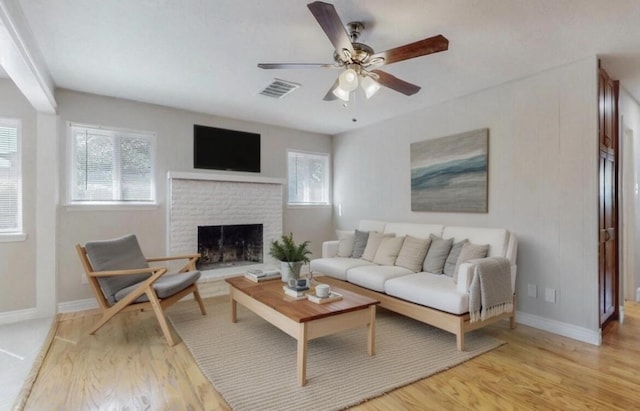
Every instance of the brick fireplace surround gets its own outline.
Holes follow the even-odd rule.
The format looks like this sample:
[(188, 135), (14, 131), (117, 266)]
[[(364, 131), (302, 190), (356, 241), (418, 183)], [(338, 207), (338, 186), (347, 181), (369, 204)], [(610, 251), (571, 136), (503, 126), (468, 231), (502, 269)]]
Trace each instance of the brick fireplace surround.
[(167, 249), (168, 255), (188, 254), (197, 252), (197, 227), (209, 225), (263, 224), (263, 264), (256, 266), (244, 266), (203, 271), (200, 283), (206, 283), (241, 273), (250, 268), (278, 265), (268, 254), (269, 244), (283, 234), (283, 194), (284, 180), (259, 176), (233, 175), (214, 173), (175, 172), (171, 171), (167, 175), (168, 180), (167, 219)]

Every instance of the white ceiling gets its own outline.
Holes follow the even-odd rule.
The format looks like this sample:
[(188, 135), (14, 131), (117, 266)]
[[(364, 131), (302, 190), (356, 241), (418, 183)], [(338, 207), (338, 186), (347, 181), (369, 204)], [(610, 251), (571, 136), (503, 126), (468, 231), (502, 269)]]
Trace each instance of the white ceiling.
[[(327, 102), (322, 100), (339, 72), (331, 69), (265, 70), (257, 68), (257, 63), (301, 62), (306, 63), (332, 63), (333, 47), (305, 5), (311, 1), (271, 0), (241, 1), (237, 0), (18, 0), (56, 86), (86, 92), (135, 100), (246, 120), (330, 134), (335, 134), (367, 125), (558, 66), (597, 55), (604, 56), (604, 65), (640, 102), (640, 0), (336, 0), (332, 2), (343, 21), (363, 21), (366, 28), (360, 40), (378, 52), (442, 33), (450, 42), (448, 51), (384, 66), (383, 70), (423, 88), (418, 94), (409, 97), (384, 88), (369, 101), (362, 96), (346, 108), (339, 101)], [(301, 83), (302, 87), (282, 100), (270, 99), (257, 93), (275, 78)]]

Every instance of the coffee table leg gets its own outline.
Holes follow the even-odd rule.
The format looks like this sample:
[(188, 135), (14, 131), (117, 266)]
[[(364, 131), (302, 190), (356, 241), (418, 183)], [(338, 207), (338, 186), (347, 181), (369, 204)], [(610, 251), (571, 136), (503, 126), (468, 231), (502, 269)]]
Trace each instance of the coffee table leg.
[(231, 322), (236, 324), (237, 320), (237, 303), (234, 298), (234, 293), (233, 288), (230, 293), (231, 313)]
[(306, 373), (307, 351), (307, 327), (306, 323), (300, 323), (299, 328), (297, 342), (297, 370), (298, 382), (300, 386), (306, 385)]
[(375, 327), (376, 309), (376, 305), (370, 305), (370, 320), (368, 328), (369, 331), (368, 336), (368, 352), (369, 356), (375, 356)]

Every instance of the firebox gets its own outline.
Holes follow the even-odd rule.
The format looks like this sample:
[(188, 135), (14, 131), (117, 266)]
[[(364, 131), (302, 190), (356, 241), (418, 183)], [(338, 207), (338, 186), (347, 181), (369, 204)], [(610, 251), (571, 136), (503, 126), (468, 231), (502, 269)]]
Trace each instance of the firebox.
[(209, 270), (228, 267), (263, 263), (263, 224), (245, 224), (238, 225), (198, 226), (198, 251), (201, 255), (196, 265), (199, 270)]

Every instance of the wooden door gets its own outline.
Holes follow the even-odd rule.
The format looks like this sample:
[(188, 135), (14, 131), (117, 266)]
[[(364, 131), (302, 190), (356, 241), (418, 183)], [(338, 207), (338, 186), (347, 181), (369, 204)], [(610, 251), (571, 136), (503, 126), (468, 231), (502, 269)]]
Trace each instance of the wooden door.
[(618, 145), (618, 95), (619, 85), (618, 81), (613, 81), (604, 70), (600, 68), (599, 73), (598, 103), (599, 107), (599, 305), (600, 325), (604, 326), (607, 322), (618, 318), (618, 229), (617, 181), (618, 173), (617, 167)]

